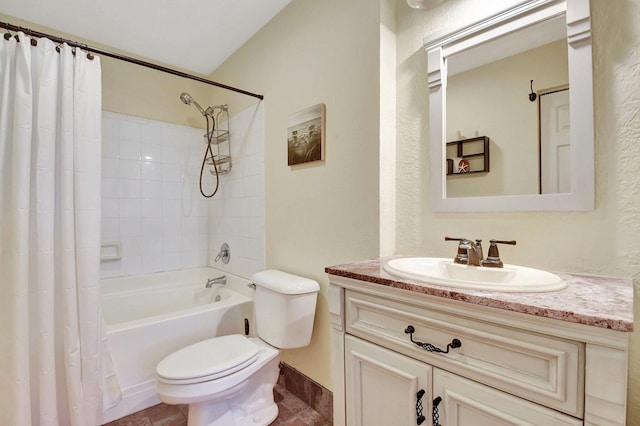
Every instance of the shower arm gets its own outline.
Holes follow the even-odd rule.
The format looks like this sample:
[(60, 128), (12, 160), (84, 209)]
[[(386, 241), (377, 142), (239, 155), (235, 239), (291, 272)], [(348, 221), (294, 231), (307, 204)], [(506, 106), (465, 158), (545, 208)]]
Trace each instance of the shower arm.
[(203, 116), (207, 116), (208, 115), (208, 111), (210, 108), (210, 107), (205, 110), (203, 109), (197, 101), (193, 100), (190, 102), (193, 103), (196, 108), (200, 111)]

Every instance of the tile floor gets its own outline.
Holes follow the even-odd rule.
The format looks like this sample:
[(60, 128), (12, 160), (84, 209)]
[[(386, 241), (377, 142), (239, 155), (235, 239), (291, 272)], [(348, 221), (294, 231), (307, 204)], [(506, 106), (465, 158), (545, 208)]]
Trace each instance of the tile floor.
[[(271, 426), (332, 426), (332, 421), (325, 418), (291, 393), (280, 385), (276, 385), (274, 389), (274, 397), (279, 409), (279, 415)], [(159, 404), (126, 417), (109, 423), (104, 426), (182, 426), (187, 424), (188, 412), (188, 406), (174, 406), (163, 404)]]

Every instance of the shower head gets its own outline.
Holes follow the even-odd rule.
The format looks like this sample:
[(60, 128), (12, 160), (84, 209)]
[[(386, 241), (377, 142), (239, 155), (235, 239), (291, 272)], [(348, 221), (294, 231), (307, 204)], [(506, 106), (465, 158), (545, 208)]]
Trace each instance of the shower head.
[(198, 109), (201, 113), (201, 114), (205, 116), (207, 115), (207, 113), (188, 93), (184, 92), (179, 96), (181, 100), (184, 104), (189, 105), (194, 104)]
[(190, 105), (193, 100), (193, 98), (188, 93), (184, 92), (180, 94), (180, 97), (181, 101), (187, 105)]

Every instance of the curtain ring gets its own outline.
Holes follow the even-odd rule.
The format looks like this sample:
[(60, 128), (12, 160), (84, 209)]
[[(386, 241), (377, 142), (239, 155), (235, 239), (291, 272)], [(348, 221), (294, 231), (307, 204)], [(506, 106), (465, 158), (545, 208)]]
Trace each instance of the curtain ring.
[(30, 42), (31, 46), (33, 46), (34, 47), (38, 45), (38, 43), (36, 39), (34, 38), (30, 38)]
[(7, 30), (4, 34), (4, 39), (8, 41), (12, 36), (8, 29)]
[[(80, 45), (76, 47), (82, 52), (82, 50), (83, 50), (87, 52), (86, 55), (87, 59), (92, 60), (94, 59), (94, 55), (89, 51), (89, 46), (86, 44), (80, 44)], [(74, 55), (75, 53), (75, 49), (77, 48), (74, 48)]]

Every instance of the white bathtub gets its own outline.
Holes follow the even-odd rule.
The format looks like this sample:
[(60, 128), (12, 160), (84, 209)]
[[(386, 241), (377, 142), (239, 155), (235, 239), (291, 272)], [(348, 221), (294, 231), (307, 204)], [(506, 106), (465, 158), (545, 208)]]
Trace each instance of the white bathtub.
[[(245, 319), (253, 324), (253, 291), (248, 280), (210, 268), (199, 268), (188, 270), (167, 272), (137, 276), (105, 279), (101, 280), (101, 301), (113, 363), (123, 395), (122, 401), (103, 415), (103, 424), (159, 403), (156, 392), (155, 371), (157, 363), (169, 354), (189, 344), (215, 336), (245, 332)], [(217, 292), (219, 286), (209, 289), (205, 288), (206, 279), (223, 275), (227, 275), (227, 284)], [(221, 297), (219, 301), (214, 301), (217, 294)]]

